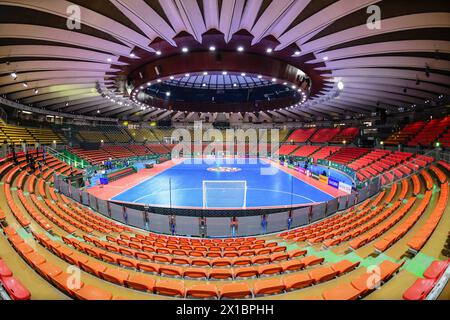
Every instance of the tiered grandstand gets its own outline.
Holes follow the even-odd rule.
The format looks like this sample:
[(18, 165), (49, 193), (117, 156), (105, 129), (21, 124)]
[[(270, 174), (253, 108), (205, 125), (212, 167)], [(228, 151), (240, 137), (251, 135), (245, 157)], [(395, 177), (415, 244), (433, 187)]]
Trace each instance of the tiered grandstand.
[[(301, 306), (298, 300), (396, 300), (403, 318), (414, 306), (401, 300), (450, 300), (450, 214), (449, 191), (450, 163), (450, 1), (362, 0), (238, 0), (112, 0), (96, 1), (14, 0), (0, 2), (0, 313), (7, 320), (13, 317), (65, 317), (109, 318), (108, 311), (119, 317), (170, 317), (274, 319), (313, 318), (338, 317), (339, 305)], [(6, 300), (110, 300), (94, 310), (69, 310), (76, 302), (65, 303), (62, 311), (44, 303), (26, 304)], [(354, 305), (345, 305), (343, 317), (393, 316), (387, 308), (369, 306), (358, 313)], [(147, 300), (144, 308), (125, 307), (114, 300)], [(446, 316), (437, 303), (419, 305), (431, 307), (428, 317)], [(293, 300), (283, 306), (275, 300)]]
[[(386, 297), (412, 299), (422, 298), (424, 294), (417, 289), (429, 290), (442, 273), (443, 264), (431, 261), (424, 276), (434, 273), (435, 277), (425, 283), (421, 277), (407, 276), (409, 267), (417, 263), (414, 258), (404, 258), (405, 252), (434, 254), (439, 248), (433, 246), (441, 237), (438, 231), (445, 227), (441, 220), (448, 220), (448, 206), (448, 164), (440, 162), (422, 171), (418, 175), (400, 181), (358, 206), (312, 225), (281, 233), (277, 236), (228, 239), (192, 239), (144, 233), (115, 223), (55, 192), (46, 181), (52, 178), (51, 173), (57, 170), (62, 174), (70, 168), (54, 158), (48, 158), (48, 164), (41, 173), (32, 174), (14, 169), (8, 159), (1, 168), (7, 205), (2, 208), (0, 219), (9, 226), (3, 228), (4, 236), (0, 239), (3, 254), (21, 256), (14, 262), (8, 259), (8, 264), (15, 269), (14, 277), (21, 277), (30, 266), (36, 273), (23, 278), (23, 282), (14, 278), (1, 282), (18, 299), (27, 299), (42, 291), (50, 297), (65, 295), (81, 299), (144, 298), (150, 292), (159, 296), (217, 298), (242, 298), (278, 295), (306, 299), (345, 299)], [(390, 257), (381, 259), (375, 264), (382, 269), (379, 290), (375, 290), (364, 281), (371, 275), (363, 272), (370, 258), (369, 252), (388, 252)], [(83, 271), (83, 283), (78, 287), (67, 287), (64, 267), (77, 264)], [(310, 244), (321, 244), (337, 253), (332, 257), (310, 248)], [(430, 202), (433, 183), (441, 186), (436, 201)], [(340, 252), (349, 247), (356, 250), (351, 258)], [(33, 231), (27, 238), (19, 230), (23, 227)], [(280, 244), (281, 240), (286, 243), (296, 243), (296, 249)], [(401, 282), (408, 287), (394, 287)], [(39, 287), (32, 286), (36, 282), (41, 283)]]
[(347, 147), (349, 148), (342, 148), (329, 157), (327, 157), (327, 160), (343, 164), (347, 164), (361, 157), (370, 151), (370, 149), (366, 148)]

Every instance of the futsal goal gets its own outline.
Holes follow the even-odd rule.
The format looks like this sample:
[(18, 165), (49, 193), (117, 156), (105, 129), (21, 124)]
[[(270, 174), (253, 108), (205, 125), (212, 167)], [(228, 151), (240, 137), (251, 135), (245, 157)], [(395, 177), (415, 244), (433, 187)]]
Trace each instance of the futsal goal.
[(210, 181), (208, 180), (204, 180), (202, 185), (203, 197), (203, 208), (246, 208), (247, 192), (247, 181), (243, 180), (216, 180)]

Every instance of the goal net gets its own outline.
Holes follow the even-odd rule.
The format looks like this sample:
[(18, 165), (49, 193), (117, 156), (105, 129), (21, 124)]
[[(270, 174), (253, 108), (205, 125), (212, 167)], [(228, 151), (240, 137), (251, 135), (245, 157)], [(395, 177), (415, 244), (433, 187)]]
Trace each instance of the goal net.
[(218, 180), (210, 181), (204, 180), (202, 188), (203, 192), (203, 208), (246, 208), (247, 186), (247, 181), (243, 180), (239, 181), (233, 180)]

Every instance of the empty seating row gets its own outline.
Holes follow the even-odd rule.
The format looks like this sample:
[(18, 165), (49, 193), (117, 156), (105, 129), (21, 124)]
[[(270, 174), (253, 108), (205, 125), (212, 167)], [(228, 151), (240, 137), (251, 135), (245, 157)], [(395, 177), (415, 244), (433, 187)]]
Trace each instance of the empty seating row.
[(437, 141), (438, 137), (442, 135), (449, 128), (450, 124), (450, 115), (442, 119), (433, 119), (428, 122), (417, 135), (413, 136), (411, 140), (406, 144), (409, 146), (417, 146), (417, 145), (425, 147), (431, 147), (433, 143)]
[(310, 128), (308, 129), (296, 129), (287, 139), (288, 142), (300, 143), (304, 143), (309, 140), (311, 136), (315, 133), (317, 129), (315, 128)]
[(387, 145), (394, 145), (403, 144), (408, 141), (413, 137), (424, 127), (425, 123), (425, 122), (421, 121), (417, 121), (417, 122), (412, 123), (405, 126), (404, 128), (393, 134), (384, 142)]
[(403, 294), (403, 299), (408, 300), (424, 300), (429, 294), (437, 282), (446, 271), (450, 264), (450, 259), (444, 261), (434, 260), (430, 265), (425, 271), (422, 278), (418, 278)]
[(0, 286), (4, 288), (12, 300), (30, 300), (32, 294), (28, 290), (20, 281), (20, 280), (14, 277), (13, 273), (2, 259), (0, 255)]
[(317, 151), (322, 147), (320, 146), (318, 146), (306, 145), (301, 147), (297, 150), (295, 152), (293, 155), (299, 157), (308, 157), (312, 154)]
[(349, 148), (343, 148), (327, 158), (327, 160), (328, 160), (339, 163), (346, 164), (359, 158), (370, 151), (370, 149), (366, 148), (347, 147)]
[(341, 130), (338, 128), (319, 128), (315, 133), (309, 140), (313, 143), (325, 143), (331, 141)]
[(279, 149), (278, 151), (279, 155), (289, 155), (295, 151), (298, 147), (299, 146), (295, 145), (290, 144), (288, 145), (282, 145)]

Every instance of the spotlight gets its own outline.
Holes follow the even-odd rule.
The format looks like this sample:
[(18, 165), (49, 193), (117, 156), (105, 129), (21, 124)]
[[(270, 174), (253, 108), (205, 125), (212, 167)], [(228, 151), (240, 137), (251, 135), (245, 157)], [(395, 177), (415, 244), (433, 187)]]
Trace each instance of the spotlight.
[(328, 60), (328, 56), (326, 56), (322, 58), (324, 59), (322, 60), (327, 61)]
[(189, 77), (190, 75), (191, 74), (187, 73), (186, 72), (185, 77)]
[(209, 48), (210, 52), (211, 50), (212, 52), (216, 50), (216, 47), (214, 46), (210, 46)]
[(269, 54), (273, 52), (273, 49), (271, 48), (267, 48), (266, 50), (266, 54), (267, 53)]
[(246, 73), (241, 73), (241, 76), (244, 77), (246, 76)]
[(223, 71), (222, 74), (223, 75), (227, 75), (227, 71)]
[(160, 83), (163, 81), (161, 79), (157, 79), (157, 82)]
[(203, 83), (202, 86), (205, 87), (206, 87), (206, 83)]
[(295, 51), (294, 54), (295, 56), (299, 56), (301, 54), (300, 51)]
[(162, 53), (162, 52), (158, 50), (157, 52), (156, 50), (156, 55), (161, 55)]
[(337, 85), (338, 89), (342, 91), (344, 88), (344, 83), (341, 81), (339, 81)]
[(241, 46), (240, 45), (237, 49), (238, 52), (243, 52), (244, 50), (245, 49)]
[(16, 80), (17, 78), (17, 74), (14, 72), (13, 72), (9, 75), (14, 79), (12, 80)]
[(262, 75), (258, 75), (258, 79), (262, 79)]
[(182, 50), (183, 53), (186, 53), (190, 50), (186, 47), (183, 47)]
[(27, 88), (28, 86), (29, 85), (25, 82), (24, 81), (23, 86)]
[(173, 80), (174, 78), (174, 76), (170, 76), (170, 80)]
[(170, 91), (166, 92), (166, 96), (168, 97), (172, 94), (169, 92)]
[(205, 76), (208, 75), (208, 72), (204, 71), (206, 72), (203, 72), (204, 77)]
[(40, 91), (37, 89), (35, 89), (34, 92), (36, 94)]
[(233, 87), (237, 87), (237, 84), (235, 83), (234, 82)]
[(111, 58), (107, 58), (107, 62), (111, 62), (113, 60)]
[(135, 56), (135, 54), (134, 53), (130, 53), (129, 57), (130, 56), (132, 58), (136, 57)]
[(276, 78), (272, 78), (272, 82), (276, 82), (278, 80)]
[(97, 110), (97, 113), (100, 113), (100, 110)]

